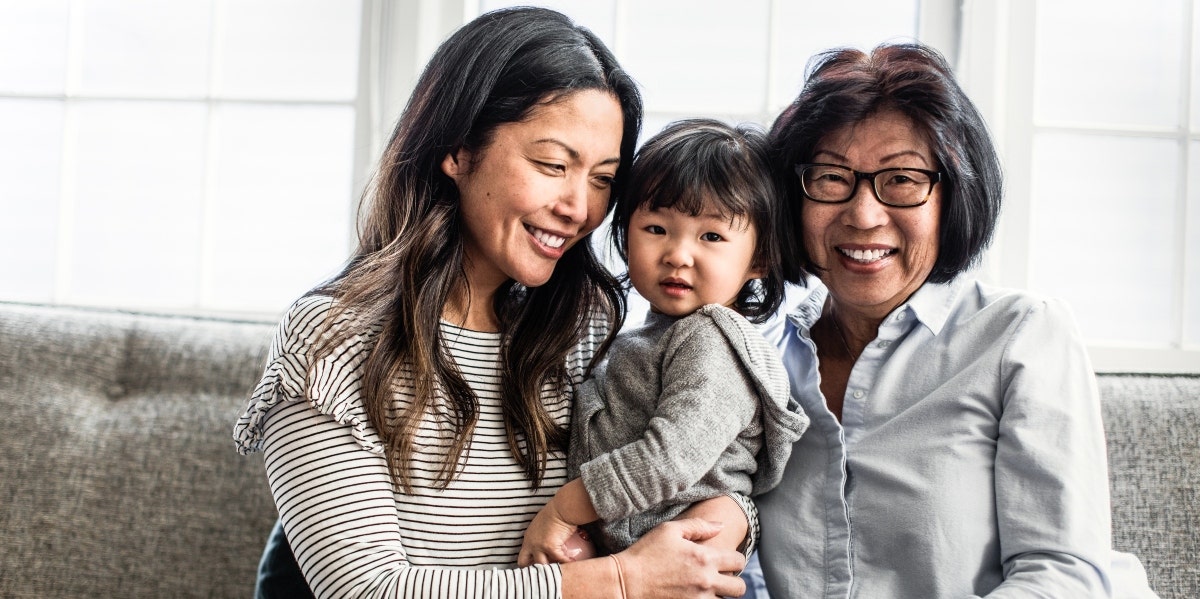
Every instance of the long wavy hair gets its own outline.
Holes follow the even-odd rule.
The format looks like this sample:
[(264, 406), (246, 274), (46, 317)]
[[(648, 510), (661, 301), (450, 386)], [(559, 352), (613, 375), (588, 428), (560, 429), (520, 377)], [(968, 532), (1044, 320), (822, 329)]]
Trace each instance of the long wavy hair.
[[(446, 302), (466, 284), (459, 190), (439, 166), (444, 157), (461, 149), (479, 153), (487, 148), (498, 125), (522, 121), (538, 106), (585, 89), (612, 93), (622, 106), (623, 126), (619, 168), (610, 193), (609, 211), (622, 192), (642, 121), (642, 103), (636, 85), (597, 36), (554, 10), (515, 7), (486, 13), (456, 31), (439, 47), (424, 70), (392, 134), (360, 211), (358, 248), (339, 275), (311, 292), (333, 296), (335, 311), (316, 351), (325, 356), (354, 336), (366, 336), (372, 344), (364, 368), (361, 392), (371, 424), (384, 441), (388, 467), (399, 489), (411, 491), (410, 466), (419, 427), (436, 414), (437, 426), (449, 428), (450, 445), (435, 478), (443, 489), (455, 476), (479, 417), (479, 402), (450, 357), (439, 327)], [(618, 284), (594, 253), (590, 234), (564, 253), (546, 284), (529, 289), (511, 280), (497, 290), (493, 306), (500, 322), (502, 410), (510, 449), (534, 485), (541, 485), (549, 453), (566, 449), (568, 430), (554, 422), (541, 400), (545, 389), (568, 392), (567, 355), (584, 335), (593, 316), (605, 315), (612, 326), (596, 357), (603, 355), (624, 318), (624, 301)], [(398, 379), (412, 380), (412, 401), (399, 413), (393, 399)]]

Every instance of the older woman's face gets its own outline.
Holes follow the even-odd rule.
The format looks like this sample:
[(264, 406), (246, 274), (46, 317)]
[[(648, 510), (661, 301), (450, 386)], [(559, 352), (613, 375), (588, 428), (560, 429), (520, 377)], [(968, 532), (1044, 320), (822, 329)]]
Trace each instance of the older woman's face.
[[(916, 207), (898, 208), (885, 205), (877, 200), (869, 181), (859, 183), (851, 200), (840, 204), (824, 204), (805, 199), (802, 206), (803, 233), (805, 246), (814, 263), (822, 269), (818, 274), (840, 307), (853, 309), (863, 316), (881, 319), (903, 302), (925, 282), (937, 258), (942, 184), (935, 184), (927, 203)], [(840, 164), (861, 172), (873, 172), (884, 168), (905, 167), (938, 170), (928, 143), (907, 117), (897, 111), (886, 111), (830, 135), (818, 144), (813, 162)]]

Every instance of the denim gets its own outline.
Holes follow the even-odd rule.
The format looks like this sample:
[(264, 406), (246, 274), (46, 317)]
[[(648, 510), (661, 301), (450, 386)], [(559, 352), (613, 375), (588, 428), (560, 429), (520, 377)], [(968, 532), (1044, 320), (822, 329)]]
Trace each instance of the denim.
[(259, 564), (254, 599), (306, 599), (314, 597), (305, 580), (286, 538), (280, 521), (277, 519), (268, 539)]

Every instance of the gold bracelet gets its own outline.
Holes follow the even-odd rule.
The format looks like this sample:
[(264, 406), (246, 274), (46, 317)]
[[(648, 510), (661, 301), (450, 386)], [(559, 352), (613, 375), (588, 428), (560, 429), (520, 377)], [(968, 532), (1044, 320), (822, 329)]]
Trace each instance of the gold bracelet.
[(621, 599), (627, 599), (627, 595), (622, 566), (620, 561), (615, 554), (609, 555), (616, 565), (617, 577), (620, 589), (620, 595)]

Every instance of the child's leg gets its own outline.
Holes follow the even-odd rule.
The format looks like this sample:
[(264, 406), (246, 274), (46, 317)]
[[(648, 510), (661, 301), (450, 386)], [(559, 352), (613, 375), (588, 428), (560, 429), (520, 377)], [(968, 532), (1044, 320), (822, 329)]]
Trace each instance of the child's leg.
[(723, 523), (724, 527), (718, 535), (700, 543), (709, 546), (738, 551), (747, 537), (748, 525), (746, 515), (736, 501), (727, 495), (723, 495), (695, 503), (682, 513), (677, 519), (690, 518), (696, 518)]

